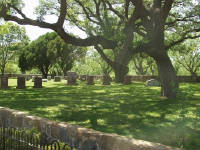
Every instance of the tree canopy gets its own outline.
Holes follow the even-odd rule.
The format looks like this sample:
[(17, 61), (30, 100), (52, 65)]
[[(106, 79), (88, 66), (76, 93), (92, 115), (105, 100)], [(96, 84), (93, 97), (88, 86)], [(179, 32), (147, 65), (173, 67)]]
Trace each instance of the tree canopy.
[(1, 24), (0, 26), (0, 68), (2, 75), (4, 74), (6, 65), (8, 61), (12, 58), (13, 54), (17, 52), (16, 51), (20, 49), (20, 45), (23, 43), (24, 43), (28, 42), (28, 38), (25, 32), (25, 30), (24, 28), (12, 23), (8, 22)]

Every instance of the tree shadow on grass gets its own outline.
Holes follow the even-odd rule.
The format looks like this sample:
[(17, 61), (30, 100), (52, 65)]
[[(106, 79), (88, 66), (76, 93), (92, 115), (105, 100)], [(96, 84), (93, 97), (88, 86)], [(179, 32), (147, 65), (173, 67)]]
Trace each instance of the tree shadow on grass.
[(111, 133), (115, 133), (126, 136), (165, 144), (179, 147), (183, 146), (189, 149), (193, 148), (193, 150), (199, 146), (198, 143), (200, 127), (199, 120), (200, 122), (199, 113), (200, 99), (198, 96), (198, 91), (200, 91), (199, 84), (182, 84), (182, 86), (177, 99), (171, 100), (167, 100), (160, 97), (160, 88), (147, 87), (142, 83), (134, 82), (133, 84), (124, 86), (125, 85), (114, 84), (107, 86), (98, 85), (86, 86), (82, 83), (76, 86), (67, 86), (66, 84), (60, 83), (46, 84), (42, 89), (36, 89), (29, 87), (24, 90), (20, 90), (13, 87), (7, 90), (0, 90), (0, 105), (19, 110), (26, 111), (32, 114), (54, 120), (63, 121), (84, 126), (88, 128), (92, 128), (101, 131)]

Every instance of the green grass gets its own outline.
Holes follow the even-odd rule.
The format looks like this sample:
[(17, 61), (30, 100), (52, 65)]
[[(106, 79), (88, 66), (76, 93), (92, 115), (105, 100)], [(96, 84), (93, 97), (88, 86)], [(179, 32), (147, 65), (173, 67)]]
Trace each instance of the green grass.
[(151, 141), (173, 146), (180, 147), (184, 146), (188, 150), (199, 150), (200, 146), (200, 83), (192, 84), (185, 83), (180, 85), (180, 89), (177, 99), (168, 100), (160, 96), (160, 88), (154, 87), (146, 87), (144, 82), (134, 82), (130, 85), (125, 86), (118, 84), (113, 84), (109, 86), (102, 86), (100, 83), (92, 86), (86, 86), (84, 82), (79, 82), (77, 86), (68, 86), (65, 81), (58, 83), (53, 82), (43, 83), (43, 89), (36, 89), (32, 88), (33, 84), (30, 80), (27, 83), (27, 89), (24, 90), (16, 89), (16, 79), (10, 79), (9, 82), (10, 88), (6, 90), (0, 90), (0, 106), (4, 106), (10, 108), (27, 112), (30, 114), (48, 118), (52, 120), (63, 121), (82, 126), (109, 133), (115, 133), (129, 137)]

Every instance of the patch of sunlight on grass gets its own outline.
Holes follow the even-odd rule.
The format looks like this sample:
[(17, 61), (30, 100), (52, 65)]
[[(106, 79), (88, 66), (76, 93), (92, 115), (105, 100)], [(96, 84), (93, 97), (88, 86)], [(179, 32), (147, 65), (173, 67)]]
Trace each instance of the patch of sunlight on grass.
[(146, 114), (152, 117), (160, 117), (160, 114), (155, 112), (146, 112)]
[(94, 93), (100, 93), (98, 94), (102, 93), (106, 93), (105, 92), (104, 88), (103, 90), (93, 90)]
[(175, 114), (167, 114), (165, 117), (165, 119), (172, 121), (176, 121), (176, 120), (181, 118), (179, 115)]
[(133, 119), (137, 116), (134, 114), (130, 114), (126, 117), (129, 119)]
[(100, 125), (106, 125), (106, 121), (103, 119), (97, 119), (97, 124)]
[(200, 93), (195, 93), (194, 96), (199, 96), (200, 98)]

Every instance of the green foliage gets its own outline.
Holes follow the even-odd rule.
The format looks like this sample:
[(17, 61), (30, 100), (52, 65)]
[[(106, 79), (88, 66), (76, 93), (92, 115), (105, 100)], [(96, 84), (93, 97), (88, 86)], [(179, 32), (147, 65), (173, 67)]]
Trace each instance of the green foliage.
[(133, 70), (135, 71), (137, 75), (156, 75), (158, 71), (157, 72), (157, 68), (155, 62), (151, 57), (144, 53), (139, 53), (135, 55), (134, 56), (132, 62), (130, 62), (134, 65), (131, 65)]
[[(58, 36), (53, 40), (51, 40), (48, 44), (48, 48), (52, 50), (56, 55), (56, 64), (52, 67), (55, 68), (56, 66), (56, 69), (60, 68), (62, 75), (66, 75), (69, 70), (73, 67), (73, 64), (75, 60), (77, 61), (84, 57), (86, 55), (87, 49), (85, 48), (73, 46), (71, 44), (67, 44)], [(56, 74), (60, 74), (60, 70), (59, 72), (58, 69)]]
[(199, 44), (199, 40), (194, 41), (190, 40), (187, 41), (178, 46), (175, 46), (170, 53), (171, 58), (174, 65), (177, 70), (177, 73), (182, 67), (182, 71), (183, 69), (185, 70), (185, 74), (190, 73), (190, 75), (194, 76), (195, 77), (197, 76), (199, 71), (200, 71), (200, 55)]
[(24, 28), (12, 23), (7, 22), (1, 25), (0, 26), (0, 65), (1, 73), (4, 74), (6, 65), (9, 60), (16, 54), (17, 54), (21, 47), (29, 40), (25, 32), (25, 28)]
[[(84, 56), (84, 58), (77, 61), (75, 61), (75, 63), (72, 69), (73, 70), (80, 74), (85, 74), (102, 75), (108, 75), (112, 72), (112, 68), (105, 62), (97, 52), (92, 49), (90, 51), (89, 49), (85, 58)], [(109, 55), (109, 51), (107, 51), (108, 56)]]
[(44, 17), (48, 15), (58, 15), (59, 5), (58, 7), (58, 2), (54, 0), (39, 0), (39, 4), (37, 8), (36, 6), (35, 12), (38, 16), (37, 17), (38, 20), (43, 21), (44, 21)]
[(56, 38), (57, 34), (53, 32), (52, 33), (48, 33), (42, 36), (41, 36), (36, 40), (31, 43), (25, 47), (19, 58), (19, 67), (20, 67), (22, 72), (23, 72), (30, 69), (35, 67), (39, 69), (44, 76), (47, 76), (50, 66), (55, 62), (56, 55), (54, 51), (48, 47), (48, 43), (52, 40)]
[(73, 46), (65, 43), (55, 32), (51, 32), (41, 36), (36, 40), (26, 46), (20, 55), (19, 60), (19, 68), (20, 66), (22, 72), (24, 72), (33, 68), (38, 68), (45, 78), (47, 76), (50, 69), (51, 69), (51, 73), (60, 74), (66, 75), (68, 71), (72, 68), (74, 60), (85, 56), (86, 51), (87, 50), (82, 48)]

